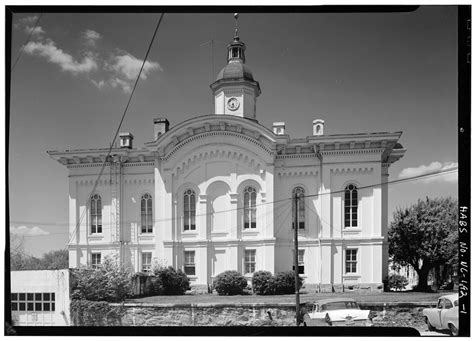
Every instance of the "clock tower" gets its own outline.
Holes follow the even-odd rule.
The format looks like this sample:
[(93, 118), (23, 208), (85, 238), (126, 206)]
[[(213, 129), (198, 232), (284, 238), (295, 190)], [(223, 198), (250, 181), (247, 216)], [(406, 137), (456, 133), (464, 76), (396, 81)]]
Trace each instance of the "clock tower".
[[(245, 65), (245, 51), (246, 47), (244, 43), (240, 41), (236, 23), (236, 27), (233, 41), (227, 45), (228, 54), (227, 55), (227, 64), (219, 73), (215, 82), (210, 85), (213, 92), (214, 100), (214, 109), (216, 115), (232, 115), (247, 118), (256, 121), (256, 99), (261, 93), (260, 87), (258, 82), (254, 80), (252, 73), (249, 68)], [(235, 14), (236, 22), (239, 14)]]

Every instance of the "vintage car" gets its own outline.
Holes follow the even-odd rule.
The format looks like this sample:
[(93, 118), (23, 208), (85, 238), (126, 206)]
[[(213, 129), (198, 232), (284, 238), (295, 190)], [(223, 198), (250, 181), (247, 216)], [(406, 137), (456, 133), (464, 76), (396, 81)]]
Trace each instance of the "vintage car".
[(459, 322), (459, 309), (458, 305), (459, 299), (458, 294), (453, 294), (449, 295), (441, 296), (438, 300), (436, 308), (431, 308), (423, 309), (423, 315), (430, 331), (437, 330), (449, 330), (450, 334), (454, 336), (458, 336)]
[(330, 299), (323, 299), (310, 304), (306, 304), (307, 311), (303, 317), (303, 326), (373, 326), (372, 319), (376, 315), (369, 310), (361, 310), (357, 302), (349, 298), (332, 298)]

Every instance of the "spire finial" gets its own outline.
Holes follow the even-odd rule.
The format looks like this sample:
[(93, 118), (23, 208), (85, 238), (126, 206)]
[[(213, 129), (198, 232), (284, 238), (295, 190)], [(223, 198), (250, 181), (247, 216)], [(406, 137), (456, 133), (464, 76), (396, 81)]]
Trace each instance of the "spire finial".
[(234, 13), (235, 25), (235, 30), (234, 39), (239, 39), (238, 34), (238, 23), (239, 13)]

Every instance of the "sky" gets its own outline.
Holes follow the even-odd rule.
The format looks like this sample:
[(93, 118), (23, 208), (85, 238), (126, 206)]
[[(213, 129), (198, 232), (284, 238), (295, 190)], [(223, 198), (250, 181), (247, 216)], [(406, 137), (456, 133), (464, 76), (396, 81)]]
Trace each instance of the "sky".
[[(240, 13), (239, 36), (247, 46), (246, 61), (263, 90), (257, 102), (257, 118), (260, 124), (271, 128), (272, 122), (285, 121), (288, 134), (293, 138), (311, 136), (312, 121), (317, 118), (325, 120), (325, 134), (403, 131), (400, 142), (407, 150), (405, 156), (389, 168), (391, 181), (457, 165), (457, 8), (453, 6), (425, 6), (406, 13)], [(11, 58), (13, 62), (20, 56), (11, 74), (11, 92), (9, 120), (9, 195), (10, 232), (23, 238), (25, 252), (36, 256), (66, 247), (68, 236), (68, 184), (67, 169), (49, 157), (45, 151), (107, 147), (113, 138), (160, 15), (156, 13), (99, 14), (89, 13), (43, 13), (33, 33), (39, 13), (13, 14)], [(212, 95), (209, 86), (226, 63), (226, 45), (233, 38), (234, 22), (232, 13), (192, 13), (192, 7), (188, 13), (165, 13), (125, 119), (120, 130), (134, 134), (134, 147), (141, 147), (153, 138), (153, 117), (168, 117), (171, 127), (186, 119), (211, 113)], [(397, 208), (406, 207), (425, 197), (457, 196), (457, 174), (389, 186), (389, 221)]]

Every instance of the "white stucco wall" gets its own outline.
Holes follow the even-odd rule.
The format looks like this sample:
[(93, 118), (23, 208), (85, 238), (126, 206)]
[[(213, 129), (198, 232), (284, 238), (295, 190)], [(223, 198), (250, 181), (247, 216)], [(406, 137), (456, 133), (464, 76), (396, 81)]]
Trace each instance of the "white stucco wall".
[[(29, 300), (12, 300), (12, 303), (17, 302), (25, 302), (26, 309), (22, 311), (18, 310), (12, 310), (12, 319), (14, 325), (23, 326), (70, 326), (69, 270), (50, 270), (28, 271), (11, 271), (11, 294), (33, 294), (33, 301)], [(54, 311), (47, 311), (36, 309), (36, 303), (41, 304), (46, 301), (35, 301), (36, 294), (44, 294), (43, 293), (54, 294), (55, 298), (45, 302), (54, 302), (55, 306)], [(27, 302), (32, 302), (35, 310), (28, 310)]]

